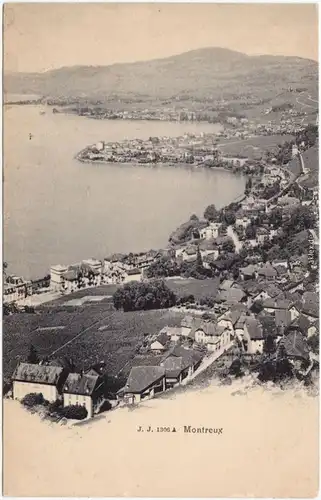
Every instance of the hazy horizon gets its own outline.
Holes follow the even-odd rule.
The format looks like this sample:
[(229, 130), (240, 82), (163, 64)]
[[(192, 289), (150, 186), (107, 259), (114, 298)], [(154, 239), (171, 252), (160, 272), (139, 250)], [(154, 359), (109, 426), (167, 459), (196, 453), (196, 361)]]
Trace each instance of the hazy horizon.
[(42, 72), (72, 66), (109, 66), (115, 64), (130, 63), (161, 59), (204, 48), (222, 48), (239, 52), (252, 56), (266, 55), (298, 57), (318, 61), (318, 13), (317, 4), (138, 4), (49, 4), (5, 4), (4, 9), (4, 73), (17, 72)]

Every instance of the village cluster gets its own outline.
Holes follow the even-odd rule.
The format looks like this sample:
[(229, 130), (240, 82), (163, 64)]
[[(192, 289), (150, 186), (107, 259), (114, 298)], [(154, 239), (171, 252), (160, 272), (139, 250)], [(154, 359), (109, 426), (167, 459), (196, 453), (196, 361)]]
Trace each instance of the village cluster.
[[(300, 173), (295, 174), (290, 170), (277, 165), (272, 162), (249, 167), (251, 183), (247, 185), (243, 198), (218, 211), (213, 207), (213, 214), (200, 220), (196, 217), (195, 229), (180, 241), (171, 241), (166, 249), (130, 254), (114, 254), (102, 260), (88, 259), (73, 265), (51, 265), (49, 276), (34, 284), (14, 276), (7, 276), (4, 288), (4, 304), (22, 304), (35, 291), (46, 289), (64, 295), (83, 289), (107, 284), (120, 285), (148, 281), (155, 276), (150, 272), (165, 263), (182, 270), (185, 265), (200, 265), (202, 270), (217, 281), (208, 300), (198, 301), (191, 297), (173, 307), (186, 315), (179, 325), (162, 328), (157, 335), (147, 336), (141, 346), (137, 346), (140, 352), (150, 354), (149, 362), (142, 366), (132, 366), (126, 383), (117, 393), (118, 405), (138, 402), (189, 381), (234, 348), (242, 355), (260, 355), (264, 352), (284, 352), (293, 366), (304, 377), (318, 363), (319, 315), (318, 283), (315, 277), (318, 269), (317, 255), (319, 243), (317, 233), (318, 187), (306, 181), (309, 175), (297, 146), (292, 147), (292, 157), (300, 166)], [(92, 367), (87, 372), (75, 373), (58, 360), (43, 360), (36, 363), (19, 363), (13, 375), (12, 397), (22, 400), (31, 393), (42, 394), (45, 400), (51, 402), (60, 401), (64, 407), (83, 406), (90, 418), (103, 406), (106, 396), (104, 377), (99, 369)], [(315, 217), (316, 221), (302, 229), (292, 231), (291, 235), (309, 246), (309, 251), (300, 251), (280, 258), (280, 243), (276, 255), (264, 258), (264, 244), (283, 241), (284, 227), (291, 222), (292, 215), (303, 209), (310, 212), (302, 214), (304, 220)], [(121, 145), (122, 150), (134, 151), (132, 142)], [(267, 197), (266, 190), (277, 185), (277, 190)], [(157, 151), (157, 143), (151, 139), (153, 151)], [(227, 265), (239, 258), (236, 267)], [(172, 138), (168, 143), (180, 147)], [(201, 147), (204, 155), (204, 136)]]

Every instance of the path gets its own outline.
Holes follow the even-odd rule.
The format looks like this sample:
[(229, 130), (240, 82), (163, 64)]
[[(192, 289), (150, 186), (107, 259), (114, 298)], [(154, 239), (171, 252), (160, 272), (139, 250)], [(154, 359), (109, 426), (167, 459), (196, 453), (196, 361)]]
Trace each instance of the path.
[[(88, 327), (83, 330), (69, 341), (65, 343), (46, 357), (50, 358), (58, 352), (65, 347), (73, 342), (86, 332), (96, 325), (100, 323), (101, 323), (102, 319), (101, 317), (100, 319), (92, 324)], [(110, 325), (105, 325), (108, 326)]]
[(222, 355), (226, 352), (235, 344), (232, 340), (228, 345), (222, 348), (218, 351), (213, 352), (211, 355), (204, 357), (200, 365), (195, 372), (191, 375), (187, 377), (182, 381), (181, 385), (184, 385), (188, 384), (191, 380), (195, 379), (198, 375), (204, 371), (210, 366)]
[(232, 226), (228, 226), (227, 231), (227, 235), (233, 240), (235, 247), (235, 252), (238, 253), (239, 253), (243, 246), (239, 239), (239, 238), (235, 231), (234, 231)]

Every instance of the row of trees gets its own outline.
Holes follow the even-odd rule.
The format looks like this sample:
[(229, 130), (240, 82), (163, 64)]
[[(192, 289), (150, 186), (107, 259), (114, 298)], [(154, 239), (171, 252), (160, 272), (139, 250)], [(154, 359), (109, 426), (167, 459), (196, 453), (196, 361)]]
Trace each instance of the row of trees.
[(162, 280), (156, 280), (147, 283), (143, 282), (133, 282), (126, 284), (115, 292), (113, 296), (114, 307), (118, 310), (122, 308), (125, 312), (130, 311), (169, 308), (175, 305), (177, 299), (175, 294)]

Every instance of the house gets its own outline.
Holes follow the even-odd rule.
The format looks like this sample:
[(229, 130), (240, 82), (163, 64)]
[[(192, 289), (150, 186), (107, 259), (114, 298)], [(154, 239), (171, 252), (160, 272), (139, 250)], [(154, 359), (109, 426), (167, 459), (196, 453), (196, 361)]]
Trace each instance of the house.
[(217, 249), (212, 251), (203, 257), (203, 266), (207, 269), (211, 269), (216, 261), (219, 255), (219, 251)]
[(52, 402), (57, 400), (62, 390), (63, 385), (66, 379), (67, 374), (63, 367), (24, 363), (19, 363), (12, 377), (13, 385), (13, 398), (15, 399), (22, 400), (27, 394), (34, 393), (41, 393), (45, 400)]
[(182, 357), (184, 361), (188, 366), (188, 375), (193, 374), (200, 364), (203, 356), (200, 352), (194, 349), (188, 349), (180, 346), (176, 346), (170, 349), (163, 359), (162, 362), (166, 359), (171, 356), (178, 357)]
[(151, 343), (150, 347), (151, 351), (155, 352), (156, 353), (160, 353), (163, 351), (164, 351), (169, 339), (168, 338), (168, 334), (164, 332), (164, 333), (159, 334), (157, 338)]
[(188, 262), (195, 262), (197, 257), (197, 251), (196, 247), (187, 247), (181, 254), (183, 261)]
[(278, 329), (282, 332), (291, 324), (292, 320), (291, 313), (289, 310), (283, 309), (276, 309), (275, 312), (275, 324)]
[(216, 334), (216, 325), (212, 322), (208, 321), (204, 321), (198, 326), (193, 330), (193, 328), (190, 334), (195, 341), (196, 342), (200, 344), (206, 344), (208, 340), (212, 339)]
[(292, 360), (309, 361), (310, 357), (310, 350), (306, 340), (302, 333), (296, 330), (291, 330), (287, 335), (283, 337), (279, 343), (278, 348), (279, 353), (282, 345), (282, 348), (284, 348), (286, 355)]
[(165, 382), (165, 368), (161, 366), (134, 366), (131, 370), (125, 386), (117, 393), (117, 398), (123, 397), (125, 402), (131, 404), (138, 403), (143, 400), (151, 398), (156, 394), (164, 391), (166, 387)]
[(264, 338), (262, 325), (257, 318), (251, 317), (247, 317), (244, 323), (244, 346), (246, 351), (250, 353), (262, 353), (263, 351)]
[(206, 346), (209, 352), (210, 351), (215, 351), (223, 349), (227, 349), (231, 345), (231, 341), (233, 336), (233, 332), (230, 329), (223, 326), (216, 326), (215, 333), (215, 335), (211, 336), (209, 336), (207, 341), (206, 342)]
[(25, 281), (23, 278), (15, 276), (9, 276), (4, 284), (3, 291), (3, 302), (7, 304), (17, 302), (22, 299), (24, 299), (28, 296), (32, 295), (33, 291), (33, 283), (30, 281)]
[(80, 373), (70, 373), (63, 387), (63, 403), (64, 407), (73, 405), (86, 407), (88, 419), (94, 416), (94, 411), (98, 405), (103, 400), (104, 386), (103, 381), (101, 377), (93, 371), (94, 372)]
[(251, 219), (245, 215), (241, 214), (243, 213), (239, 213), (237, 214), (236, 215), (236, 219), (235, 224), (236, 226), (240, 226), (244, 228), (245, 229), (251, 223)]
[(127, 283), (135, 281), (142, 281), (142, 274), (140, 269), (134, 268), (135, 269), (131, 269), (126, 272), (124, 278), (124, 283)]
[(296, 328), (303, 333), (304, 336), (309, 338), (310, 337), (318, 333), (319, 329), (318, 321), (314, 322), (316, 323), (311, 323), (309, 319), (306, 315), (302, 314), (299, 315), (299, 316), (294, 319), (290, 326)]
[(241, 268), (240, 269), (240, 276), (242, 280), (244, 280), (255, 279), (257, 275), (257, 266), (253, 265), (248, 265), (248, 266)]
[(188, 337), (193, 329), (195, 330), (198, 326), (200, 326), (202, 322), (200, 318), (196, 318), (190, 315), (187, 315), (182, 319), (181, 324), (181, 335), (184, 337)]
[(246, 295), (244, 291), (240, 288), (234, 287), (232, 287), (227, 290), (222, 290), (219, 294), (217, 298), (217, 300), (223, 302), (227, 305), (232, 305), (240, 303), (245, 301), (246, 297)]
[(68, 267), (64, 265), (54, 265), (50, 267), (50, 287), (51, 289), (56, 291), (60, 291), (63, 281), (63, 274), (68, 271)]
[(165, 378), (166, 388), (170, 388), (176, 385), (181, 383), (184, 378), (188, 375), (189, 369), (189, 365), (183, 357), (170, 356), (163, 361), (161, 365), (165, 370)]
[(82, 265), (89, 269), (90, 270), (96, 275), (100, 275), (102, 273), (102, 269), (103, 267), (102, 262), (96, 259), (91, 258), (82, 261)]
[(200, 237), (201, 239), (205, 239), (209, 240), (210, 239), (214, 239), (218, 237), (219, 235), (219, 230), (221, 226), (221, 223), (214, 223), (210, 223), (209, 226), (208, 226), (204, 228), (199, 231)]
[(258, 277), (263, 278), (267, 280), (272, 280), (276, 278), (277, 276), (277, 272), (273, 266), (271, 264), (267, 263), (262, 267), (257, 270)]
[(319, 316), (319, 299), (317, 293), (308, 291), (303, 293), (302, 300), (302, 306), (301, 313), (308, 317), (309, 321), (312, 323), (316, 322), (316, 321)]
[(169, 327), (167, 326), (163, 328), (159, 333), (160, 336), (164, 334), (164, 332), (167, 336), (167, 340), (169, 337), (172, 342), (176, 342), (181, 338), (182, 334), (182, 328), (180, 327)]
[(63, 290), (69, 293), (78, 290), (79, 278), (79, 271), (76, 267), (72, 267), (62, 274), (62, 290)]
[(265, 240), (269, 238), (269, 231), (266, 229), (262, 227), (258, 227), (256, 233), (256, 240), (259, 244), (263, 244), (265, 241)]
[(268, 298), (264, 300), (262, 304), (263, 308), (266, 312), (275, 314), (275, 311), (281, 309), (285, 310), (289, 310), (292, 305), (290, 301), (289, 300), (276, 297), (277, 298)]

